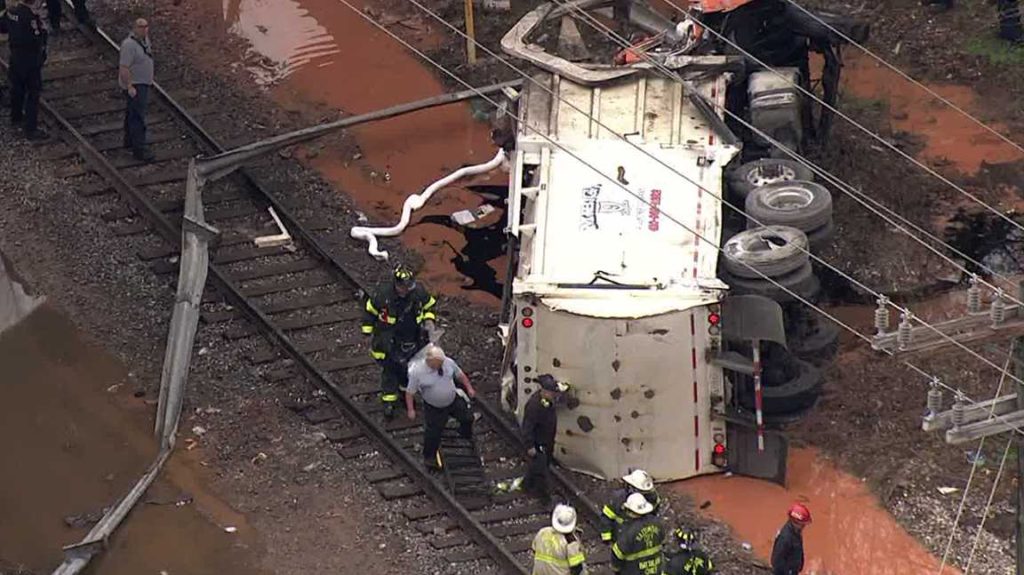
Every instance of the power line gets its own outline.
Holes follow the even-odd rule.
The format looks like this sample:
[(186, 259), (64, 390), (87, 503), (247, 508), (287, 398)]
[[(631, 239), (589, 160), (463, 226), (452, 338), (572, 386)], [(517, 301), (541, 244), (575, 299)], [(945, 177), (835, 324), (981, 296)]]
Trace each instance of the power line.
[[(444, 66), (394, 33), (354, 6), (347, 0), (338, 0), (361, 17), (449, 77), (471, 90), (476, 90), (472, 85)], [(525, 127), (531, 130), (552, 145), (615, 186), (620, 188), (642, 204), (650, 208), (655, 208), (648, 200), (623, 185), (615, 178), (603, 172), (571, 151), (527, 123)], [(741, 261), (749, 270), (803, 304), (870, 344), (871, 339), (793, 291), (746, 263)], [(967, 403), (973, 404), (977, 402), (905, 359), (898, 359), (901, 363), (930, 380), (931, 383), (950, 391)], [(694, 236), (694, 238), (708, 244), (719, 252), (724, 253), (724, 249), (716, 242), (709, 239), (684, 224), (667, 212), (661, 211), (662, 215)], [(477, 90), (480, 98), (496, 107), (500, 107), (499, 102)], [(997, 414), (996, 418), (1018, 433), (1024, 434), (1022, 430)], [(680, 174), (685, 179), (695, 186), (711, 194), (709, 190)], [(891, 356), (895, 356), (894, 352), (887, 350), (881, 350)]]
[(1007, 439), (1007, 443), (1002, 456), (1000, 464), (982, 514), (965, 568), (964, 575), (969, 575), (975, 554), (978, 547), (985, 523), (1003, 473), (1014, 438), (1012, 435)]
[(783, 75), (779, 73), (749, 52), (745, 50), (719, 32), (703, 24), (700, 19), (693, 15), (690, 11), (680, 7), (670, 0), (662, 0), (667, 4), (683, 15), (700, 24), (703, 28), (759, 65), (772, 72), (786, 83), (794, 87), (820, 104), (827, 109), (874, 139), (884, 146), (941, 181), (958, 192), (1023, 232), (1024, 226), (1009, 217), (997, 208), (989, 204), (897, 147), (879, 135), (850, 117), (834, 106), (824, 101), (811, 91), (790, 80)]
[[(576, 105), (561, 98), (550, 89), (538, 82), (533, 78), (474, 39), (470, 39), (482, 49), (516, 72), (524, 78), (575, 110), (582, 115), (627, 143), (693, 185), (699, 188), (757, 224), (764, 225), (760, 221), (691, 179), (608, 127)], [(999, 366), (951, 337), (929, 323), (913, 314), (908, 308), (902, 308), (890, 301), (880, 293), (803, 247), (795, 246), (801, 251), (856, 286), (878, 298), (879, 302), (891, 306), (909, 321), (915, 321), (922, 326), (935, 333), (941, 338), (968, 353), (998, 371), (1002, 371)], [(408, 1), (463, 37), (470, 38), (466, 34), (415, 0)], [(669, 74), (673, 78), (687, 87), (687, 82), (677, 74), (671, 72), (656, 62), (652, 62), (655, 66)], [(711, 103), (715, 107), (734, 118), (742, 119), (726, 109)], [(1010, 376), (1016, 383), (1024, 385), (1024, 380), (1014, 376)]]
[[(886, 60), (865, 46), (859, 43), (821, 18), (816, 14), (800, 5), (794, 0), (784, 0), (839, 36), (844, 40), (862, 51), (887, 68), (926, 92), (931, 96), (970, 120), (982, 128), (994, 135), (1024, 154), (1024, 150), (1022, 146), (957, 105), (923, 83), (914, 78)], [(997, 10), (997, 17), (1002, 15)]]
[[(972, 482), (979, 466), (975, 460), (972, 464), (968, 477), (947, 542), (938, 573), (941, 574), (947, 562), (953, 543), (958, 525), (967, 500)], [(1008, 357), (1003, 369), (994, 397), (999, 398), (1010, 364), (1010, 358)], [(986, 437), (982, 437), (979, 441), (976, 454), (981, 454), (983, 449)], [(1010, 345), (1010, 357), (1012, 357), (1016, 342)], [(990, 419), (994, 414), (995, 408), (994, 403), (989, 415)]]

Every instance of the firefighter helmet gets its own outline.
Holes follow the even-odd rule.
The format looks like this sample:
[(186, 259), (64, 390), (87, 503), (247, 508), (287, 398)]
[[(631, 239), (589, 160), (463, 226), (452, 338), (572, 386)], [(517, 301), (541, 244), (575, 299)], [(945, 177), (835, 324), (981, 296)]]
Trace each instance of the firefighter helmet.
[(628, 485), (642, 492), (648, 492), (654, 489), (654, 483), (652, 478), (649, 473), (641, 469), (637, 469), (622, 477), (622, 480)]
[(554, 530), (560, 533), (567, 534), (571, 533), (575, 530), (577, 523), (577, 514), (575, 509), (571, 506), (563, 504), (557, 504), (553, 511), (551, 518), (551, 524)]
[(393, 278), (396, 285), (404, 287), (412, 287), (415, 283), (415, 274), (409, 268), (402, 264), (398, 264), (393, 271)]
[(812, 520), (810, 511), (806, 506), (800, 503), (795, 503), (788, 509), (788, 517), (797, 523), (804, 524), (811, 523)]
[(688, 550), (693, 548), (697, 542), (697, 534), (693, 531), (689, 530), (684, 527), (677, 527), (674, 532), (677, 542), (680, 548)]
[(653, 511), (654, 508), (641, 493), (632, 493), (626, 500), (623, 506), (627, 510), (639, 516), (645, 515)]

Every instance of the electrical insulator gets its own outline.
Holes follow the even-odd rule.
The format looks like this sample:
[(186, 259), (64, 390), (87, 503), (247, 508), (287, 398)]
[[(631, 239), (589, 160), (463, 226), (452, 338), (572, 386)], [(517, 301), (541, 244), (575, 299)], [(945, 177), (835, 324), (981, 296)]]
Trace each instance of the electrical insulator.
[(930, 415), (938, 414), (941, 410), (942, 406), (942, 392), (937, 385), (933, 384), (927, 393), (927, 407)]
[(888, 306), (888, 301), (886, 297), (882, 296), (877, 299), (878, 306), (874, 313), (874, 323), (878, 335), (884, 335), (888, 330), (890, 326), (890, 316)]
[(897, 332), (897, 344), (899, 349), (904, 350), (910, 346), (912, 339), (912, 332), (911, 315), (909, 311), (904, 311), (901, 315), (901, 320)]
[(965, 406), (962, 398), (958, 396), (952, 407), (952, 418), (953, 428), (960, 428), (965, 422), (966, 415), (965, 410)]
[(996, 298), (991, 302), (990, 315), (993, 327), (997, 327), (1004, 322), (1006, 314), (1006, 305), (1003, 299), (1003, 295), (1001, 291), (996, 293)]
[(973, 274), (970, 281), (970, 285), (967, 291), (967, 305), (968, 313), (973, 314), (981, 313), (981, 289), (979, 285), (979, 279), (977, 275)]

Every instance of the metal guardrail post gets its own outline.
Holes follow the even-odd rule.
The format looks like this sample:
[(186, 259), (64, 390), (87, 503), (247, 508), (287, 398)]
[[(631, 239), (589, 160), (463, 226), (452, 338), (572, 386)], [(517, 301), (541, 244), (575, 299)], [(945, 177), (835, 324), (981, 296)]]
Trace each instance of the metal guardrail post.
[(204, 180), (199, 175), (196, 161), (192, 160), (189, 165), (186, 185), (184, 219), (182, 230), (182, 246), (175, 306), (170, 327), (162, 373), (155, 431), (162, 448), (173, 447), (184, 396), (184, 392), (191, 360), (193, 343), (198, 326), (200, 304), (207, 275), (209, 260), (209, 242), (220, 232), (205, 223), (201, 195)]

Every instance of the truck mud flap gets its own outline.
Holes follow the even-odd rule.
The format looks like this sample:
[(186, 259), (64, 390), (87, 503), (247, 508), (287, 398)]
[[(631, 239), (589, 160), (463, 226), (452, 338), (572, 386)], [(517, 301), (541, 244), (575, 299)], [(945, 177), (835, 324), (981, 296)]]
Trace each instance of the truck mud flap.
[(733, 473), (771, 481), (785, 487), (788, 450), (788, 440), (781, 433), (765, 431), (765, 451), (758, 452), (757, 431), (752, 428), (734, 424), (728, 426), (728, 460), (729, 468)]

